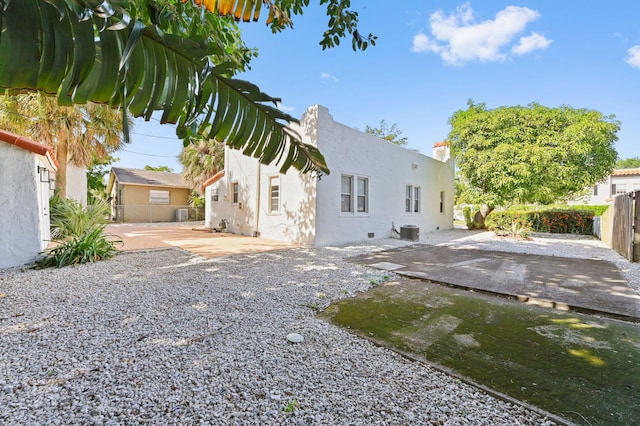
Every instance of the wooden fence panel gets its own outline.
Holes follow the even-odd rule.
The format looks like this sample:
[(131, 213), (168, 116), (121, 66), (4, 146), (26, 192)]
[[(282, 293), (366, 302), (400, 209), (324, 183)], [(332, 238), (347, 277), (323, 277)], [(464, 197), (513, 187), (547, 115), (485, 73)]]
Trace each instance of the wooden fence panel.
[(613, 227), (612, 232), (611, 247), (624, 257), (631, 261), (633, 258), (633, 218), (632, 214), (633, 208), (633, 199), (631, 194), (619, 194), (614, 197), (612, 205), (609, 207), (613, 209)]
[(640, 262), (640, 191), (636, 191), (634, 194), (635, 204), (634, 202), (633, 219), (633, 227), (634, 231), (633, 244), (633, 255), (632, 262)]

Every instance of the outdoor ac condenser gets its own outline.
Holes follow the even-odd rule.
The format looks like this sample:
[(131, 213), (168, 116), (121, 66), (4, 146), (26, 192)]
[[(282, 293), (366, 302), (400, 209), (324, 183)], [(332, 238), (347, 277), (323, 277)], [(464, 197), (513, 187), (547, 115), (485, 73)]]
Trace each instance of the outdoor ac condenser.
[(400, 239), (404, 240), (417, 241), (419, 240), (419, 227), (418, 227), (414, 225), (404, 225), (400, 227)]
[(183, 222), (188, 221), (188, 209), (177, 209), (176, 212), (176, 222)]

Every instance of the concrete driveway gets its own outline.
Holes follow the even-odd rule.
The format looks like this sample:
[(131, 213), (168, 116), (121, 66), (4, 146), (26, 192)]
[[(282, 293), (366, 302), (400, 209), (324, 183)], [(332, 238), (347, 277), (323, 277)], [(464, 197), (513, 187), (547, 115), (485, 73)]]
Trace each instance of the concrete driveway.
[(160, 224), (111, 224), (106, 227), (106, 233), (117, 237), (123, 241), (123, 246), (118, 248), (125, 251), (132, 250), (151, 249), (173, 247), (177, 247), (207, 258), (243, 253), (249, 253), (288, 248), (301, 247), (294, 244), (227, 233), (214, 233), (197, 223), (164, 223)]
[(640, 295), (631, 287), (614, 264), (605, 260), (569, 258), (518, 253), (425, 245), (415, 245), (349, 258), (350, 261), (393, 272), (407, 277), (427, 280), (467, 289), (508, 296), (525, 302), (563, 309), (605, 314), (634, 321), (640, 321)]

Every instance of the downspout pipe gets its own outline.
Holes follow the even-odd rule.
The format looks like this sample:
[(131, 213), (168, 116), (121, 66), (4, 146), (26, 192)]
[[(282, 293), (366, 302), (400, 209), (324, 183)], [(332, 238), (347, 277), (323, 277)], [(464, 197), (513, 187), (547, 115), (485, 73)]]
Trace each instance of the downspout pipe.
[(255, 214), (254, 229), (253, 233), (253, 237), (259, 237), (259, 227), (260, 209), (261, 187), (261, 164), (259, 160), (257, 163), (256, 187), (256, 193)]

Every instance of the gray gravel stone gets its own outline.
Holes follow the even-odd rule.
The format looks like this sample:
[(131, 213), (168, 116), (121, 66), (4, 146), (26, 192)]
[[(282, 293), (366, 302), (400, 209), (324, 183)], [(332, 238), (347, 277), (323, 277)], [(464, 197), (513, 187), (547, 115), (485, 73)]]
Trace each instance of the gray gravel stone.
[[(344, 257), (408, 243), (396, 240), (381, 240), (356, 245), (318, 249), (305, 248), (225, 257), (206, 260), (176, 249), (121, 254), (112, 260), (57, 270), (0, 269), (0, 423), (8, 425), (75, 424), (184, 424), (393, 425), (400, 424), (485, 425), (554, 424), (548, 419), (532, 411), (494, 397), (429, 366), (415, 362), (315, 318), (315, 311), (334, 301), (369, 289), (371, 279), (381, 279), (383, 272), (342, 261)], [(458, 231), (422, 235), (422, 242), (434, 244), (463, 244), (498, 249), (542, 251), (543, 245), (534, 241), (523, 248), (479, 233), (462, 240)], [(583, 256), (613, 259), (637, 285), (638, 269), (596, 242), (575, 240), (568, 241)], [(303, 343), (291, 344), (285, 337), (292, 332), (305, 336)], [(555, 246), (545, 239), (544, 254)], [(572, 253), (564, 247), (563, 256)]]

